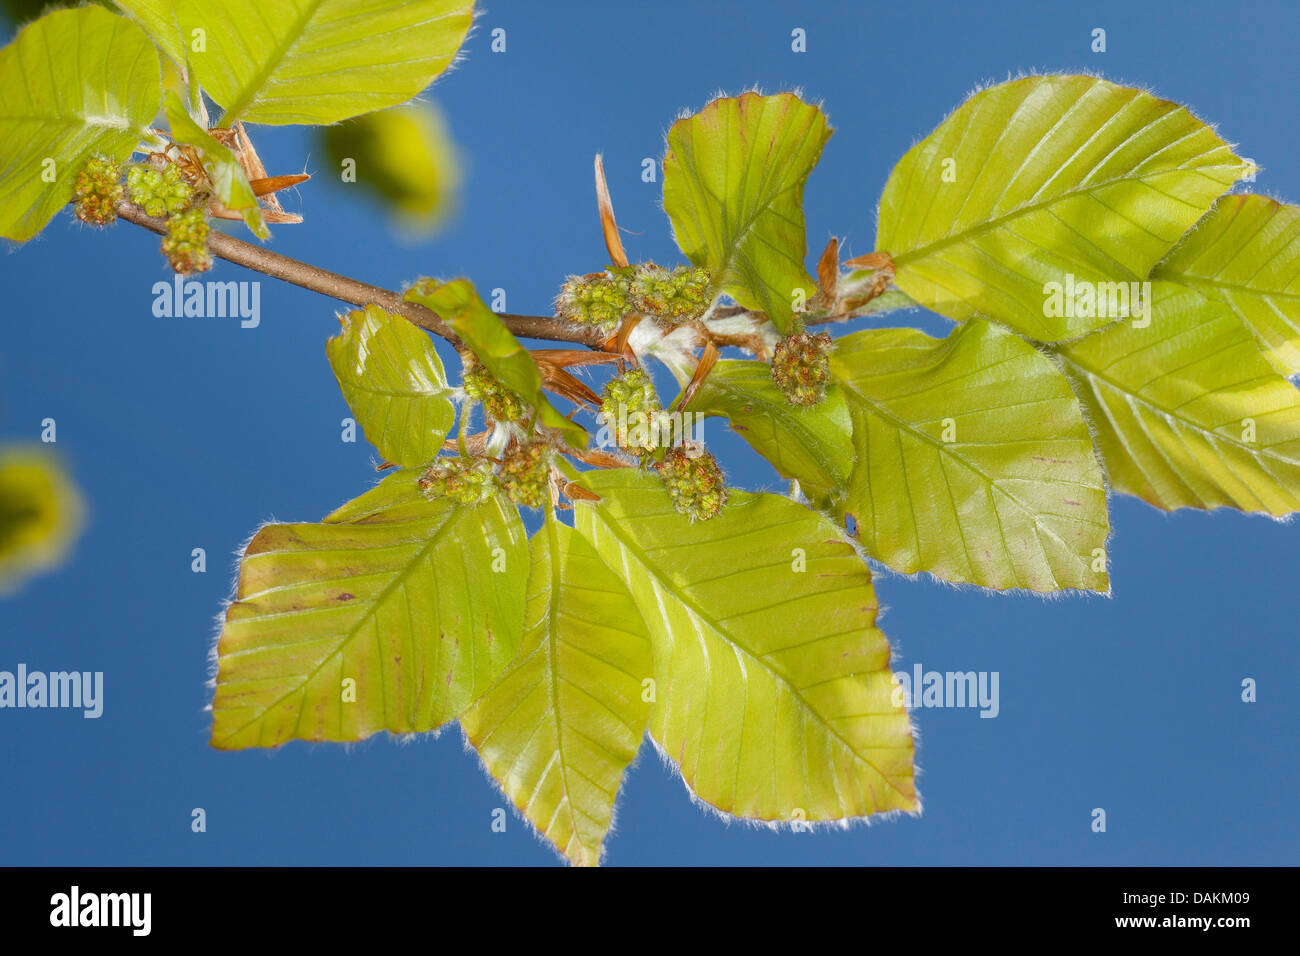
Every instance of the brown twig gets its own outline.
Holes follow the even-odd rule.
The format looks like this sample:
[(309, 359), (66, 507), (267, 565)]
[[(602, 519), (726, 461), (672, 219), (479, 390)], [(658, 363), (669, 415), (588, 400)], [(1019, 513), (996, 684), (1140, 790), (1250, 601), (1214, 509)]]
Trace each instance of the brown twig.
[[(317, 267), (214, 230), (209, 236), (209, 248), (215, 256), (265, 275), (291, 283), (337, 300), (357, 306), (374, 304), (403, 317), (453, 343), (460, 342), (454, 330), (433, 311), (416, 303), (405, 301), (401, 294)], [(528, 338), (577, 343), (599, 348), (604, 337), (597, 328), (577, 326), (558, 317), (531, 316), (500, 313), (499, 317), (516, 336)], [(123, 200), (117, 207), (118, 217), (162, 235), (166, 233), (166, 220), (149, 216), (138, 207)]]
[[(406, 300), (399, 293), (326, 270), (223, 233), (213, 231), (209, 238), (209, 248), (215, 256), (265, 275), (291, 283), (345, 303), (360, 306), (375, 304), (410, 321), (459, 346), (460, 342), (453, 329), (434, 312), (426, 307)], [(605, 334), (598, 327), (577, 325), (558, 316), (537, 316), (506, 313), (497, 314), (516, 337), (580, 344), (599, 351), (608, 351), (612, 347)], [(162, 235), (166, 233), (166, 221), (149, 215), (129, 201), (123, 200), (117, 206), (118, 217)], [(756, 328), (767, 320), (762, 315), (738, 306), (722, 306), (711, 313), (714, 318), (748, 315), (754, 319)], [(702, 340), (721, 346), (743, 344), (743, 337), (716, 335), (706, 328), (700, 330)], [(845, 321), (854, 315), (825, 314), (809, 318), (806, 324), (813, 325)]]

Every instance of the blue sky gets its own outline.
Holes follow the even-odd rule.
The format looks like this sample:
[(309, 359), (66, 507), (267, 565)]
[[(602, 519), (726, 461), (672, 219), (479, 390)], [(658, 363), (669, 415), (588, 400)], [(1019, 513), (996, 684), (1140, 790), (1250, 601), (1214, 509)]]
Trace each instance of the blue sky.
[[(0, 342), (0, 439), (36, 439), (43, 417), (58, 420), (58, 450), (89, 498), (91, 520), (70, 564), (0, 604), (0, 667), (105, 672), (104, 716), (94, 721), (70, 711), (0, 711), (0, 864), (547, 864), (555, 859), (518, 817), (494, 834), (491, 811), (505, 804), (455, 730), (405, 744), (380, 737), (349, 748), (294, 743), (276, 752), (219, 753), (207, 747), (209, 651), (241, 543), (264, 520), (315, 520), (373, 482), (371, 447), (338, 440), (346, 409), (324, 357), (338, 304), (305, 291), (263, 280), (260, 327), (242, 330), (237, 320), (155, 318), (151, 286), (166, 276), (155, 237), (127, 224), (96, 234), (62, 216), (36, 241), (0, 252), (5, 337)], [(488, 3), (461, 65), (433, 88), (467, 160), (459, 219), (432, 242), (400, 242), (366, 200), (332, 184), (320, 147), (299, 128), (254, 131), (268, 169), (317, 173), (290, 201), (308, 223), (276, 229), (274, 249), (393, 289), (421, 275), (469, 275), (482, 289), (505, 288), (510, 312), (545, 313), (563, 277), (605, 265), (591, 188), (591, 155), (601, 151), (631, 257), (679, 263), (655, 185), (641, 182), (641, 159), (661, 156), (664, 131), (681, 109), (698, 109), (717, 91), (798, 89), (824, 103), (836, 130), (805, 192), (810, 248), (838, 234), (854, 255), (872, 250), (876, 200), (894, 162), (977, 85), (1029, 70), (1094, 71), (1185, 103), (1263, 167), (1256, 190), (1300, 202), (1294, 39), (1300, 8), (1284, 3), (901, 4), (781, 3)], [(648, 746), (627, 779), (607, 857), (611, 864), (1286, 864), (1298, 861), (1296, 711), (1299, 527), (1235, 514), (1159, 513), (1127, 497), (1113, 500), (1112, 598), (995, 596), (886, 575), (877, 584), (899, 667), (1000, 673), (1000, 715), (984, 720), (973, 710), (918, 710), (923, 815), (840, 832), (793, 835), (730, 825), (700, 811)], [(778, 489), (773, 473), (713, 421), (710, 437), (740, 487)], [(190, 551), (206, 548), (208, 573), (191, 573)], [(1241, 680), (1258, 680), (1258, 702), (1240, 702)], [(1090, 831), (1092, 808), (1107, 809), (1107, 833)], [(939, 332), (944, 323), (915, 313), (900, 319)], [(506, 29), (506, 53), (488, 51), (494, 27)], [(808, 53), (791, 53), (790, 32), (805, 29)], [(190, 832), (193, 808), (207, 811), (207, 833)], [(1089, 51), (1095, 27), (1106, 29), (1107, 53)], [(214, 278), (256, 278), (222, 262)]]

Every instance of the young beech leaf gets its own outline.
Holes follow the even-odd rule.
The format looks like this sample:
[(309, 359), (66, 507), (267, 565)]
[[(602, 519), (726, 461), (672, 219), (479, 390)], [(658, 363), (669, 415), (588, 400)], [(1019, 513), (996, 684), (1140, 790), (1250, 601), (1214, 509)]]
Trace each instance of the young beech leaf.
[(1023, 340), (977, 318), (939, 341), (913, 329), (868, 330), (840, 338), (832, 358), (833, 375), (843, 391), (852, 421), (853, 462), (844, 504), (868, 553), (902, 573), (928, 571), (946, 580), (970, 582), (992, 588), (1049, 591), (1065, 589), (1110, 590), (1105, 566), (1095, 564), (1094, 551), (1105, 547), (1108, 529), (1105, 486), (1088, 429), (1070, 385), (1051, 361)]
[(877, 248), (893, 256), (897, 286), (921, 305), (961, 322), (982, 314), (1038, 341), (1057, 341), (1078, 337), (1113, 321), (1116, 315), (1047, 315), (1045, 285), (1056, 282), (1119, 283), (1141, 280), (1225, 190), (1252, 167), (1184, 107), (1092, 76), (1031, 76), (995, 86), (971, 97), (897, 164), (884, 188), (879, 211)]
[(519, 342), (496, 314), (484, 304), (470, 280), (458, 279), (444, 283), (429, 279), (421, 279), (405, 294), (405, 299), (426, 306), (448, 323), (485, 368), (500, 382), (535, 408), (542, 425), (559, 430), (571, 447), (586, 447), (587, 433), (581, 426), (571, 421), (552, 406), (543, 391), (541, 373), (531, 355)]
[(929, 572), (943, 579), (996, 588), (1109, 590), (1107, 573), (1095, 568), (1094, 550), (1104, 547), (1108, 531), (1105, 488), (1086, 423), (1068, 383), (1052, 362), (1023, 340), (983, 320), (974, 320), (940, 341), (913, 329), (868, 330), (839, 338), (832, 356), (833, 384), (823, 402), (809, 409), (794, 408), (753, 362), (728, 363), (717, 369), (691, 408), (727, 415), (742, 436), (786, 477), (796, 479), (813, 502), (841, 517), (852, 515), (866, 553), (901, 573)]
[(1152, 279), (1182, 285), (1223, 303), (1255, 334), (1273, 368), (1287, 376), (1300, 371), (1300, 208), (1257, 195), (1230, 195), (1222, 197), (1211, 211), (1152, 272)]
[(720, 289), (745, 307), (765, 312), (782, 332), (789, 328), (797, 305), (813, 297), (818, 286), (804, 266), (806, 250), (803, 187), (832, 131), (822, 110), (789, 93), (765, 97), (752, 92), (736, 97), (717, 99), (693, 116), (676, 121), (668, 132), (668, 151), (664, 160), (664, 205), (680, 248), (695, 265), (708, 269)]
[(178, 143), (196, 147), (203, 152), (204, 165), (217, 199), (230, 209), (240, 213), (249, 229), (261, 239), (269, 238), (269, 231), (264, 222), (257, 196), (253, 191), (234, 151), (220, 143), (205, 129), (192, 118), (175, 92), (170, 91), (164, 101), (164, 111), (171, 129), (172, 138)]
[(290, 739), (356, 741), (382, 730), (399, 733), (431, 731), (457, 716), (488, 689), (516, 656), (522, 634), (528, 557), (525, 530), (516, 509), (497, 496), (471, 507), (444, 498), (427, 500), (417, 488), (418, 470), (402, 470), (317, 524), (269, 524), (257, 533), (244, 551), (234, 603), (230, 604), (217, 648), (218, 668), (211, 744), (222, 749), (277, 746)]
[(632, 469), (587, 472), (580, 483), (601, 496), (599, 503), (575, 503), (576, 526), (629, 589), (651, 634), (656, 693), (649, 730), (662, 752), (678, 766), (689, 789), (703, 801), (729, 814), (768, 821), (840, 821), (883, 812), (920, 810), (914, 783), (913, 742), (908, 718), (891, 680), (889, 643), (875, 625), (877, 604), (867, 566), (828, 519), (784, 497), (734, 492), (718, 517), (695, 523), (677, 513), (658, 479)]
[(586, 539), (558, 521), (552, 513), (532, 540), (525, 631), (519, 656), (510, 669), (460, 720), (466, 736), (517, 808), (572, 864), (598, 865), (623, 774), (636, 755), (651, 710), (645, 682), (652, 679), (651, 651), (645, 625), (627, 587), (602, 562)]
[(35, 236), (72, 197), (76, 175), (92, 156), (101, 155), (120, 162), (128, 158), (148, 132), (161, 103), (161, 71), (158, 53), (142, 29), (130, 21), (96, 6), (52, 12), (24, 27), (9, 45), (0, 50), (0, 211), (0, 237), (22, 241)]
[(403, 103), (420, 92), (449, 66), (464, 39), (474, 16), (471, 0), (223, 0), (172, 0), (182, 39), (190, 44), (189, 63), (201, 88), (226, 110), (217, 125), (230, 128), (236, 120), (264, 124), (327, 124)]
[(174, 0), (114, 0), (115, 5), (121, 9), (150, 35), (164, 53), (178, 66), (185, 67), (189, 59), (188, 44), (180, 29)]
[(345, 316), (342, 333), (326, 342), (327, 356), (345, 399), (367, 437), (390, 463), (407, 466), (423, 465), (438, 454), (455, 418), (455, 409), (450, 398), (452, 391), (446, 380), (443, 365), (427, 333), (404, 318), (390, 314), (374, 304)]
[(1060, 349), (1057, 355), (1072, 380), (1096, 432), (1098, 444), (1112, 487), (1163, 509), (1231, 507), (1280, 517), (1300, 509), (1300, 392), (1265, 361), (1253, 336), (1227, 304), (1176, 284), (1154, 282), (1149, 326), (1121, 322)]

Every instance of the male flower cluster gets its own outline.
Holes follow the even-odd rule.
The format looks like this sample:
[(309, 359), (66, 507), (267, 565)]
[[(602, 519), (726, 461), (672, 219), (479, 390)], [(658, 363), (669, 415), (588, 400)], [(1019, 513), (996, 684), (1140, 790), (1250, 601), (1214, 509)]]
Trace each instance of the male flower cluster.
[(124, 196), (121, 164), (103, 156), (93, 156), (77, 174), (74, 181), (75, 211), (78, 218), (83, 222), (94, 225), (107, 225), (116, 219), (116, 205)]
[(463, 505), (474, 505), (492, 496), (498, 489), (497, 479), (490, 461), (480, 458), (441, 457), (434, 460), (418, 480), (419, 489), (427, 498), (448, 497)]
[(213, 260), (208, 245), (210, 227), (202, 209), (196, 208), (170, 216), (167, 222), (167, 231), (160, 247), (174, 271), (183, 275), (206, 271), (211, 268)]
[(556, 302), (557, 313), (572, 322), (596, 326), (611, 332), (625, 316), (634, 313), (652, 316), (668, 324), (676, 324), (698, 318), (706, 311), (712, 299), (712, 278), (706, 269), (688, 266), (680, 266), (670, 270), (649, 262), (621, 268), (610, 268), (603, 272), (571, 277), (566, 281)]
[(832, 344), (831, 336), (825, 332), (813, 335), (801, 329), (777, 342), (772, 359), (772, 377), (792, 405), (813, 406), (824, 398), (827, 385), (830, 379), (830, 365), (829, 354)]
[(498, 469), (501, 488), (513, 503), (532, 508), (541, 508), (546, 500), (553, 450), (545, 442), (534, 442), (526, 445), (513, 444), (507, 452)]
[(513, 504), (540, 509), (546, 500), (553, 450), (546, 442), (533, 442), (528, 444), (513, 443), (499, 463), (487, 457), (440, 457), (431, 462), (418, 480), (418, 486), (427, 499), (447, 497), (463, 505), (475, 505), (502, 491)]
[(611, 379), (603, 389), (601, 418), (611, 430), (617, 445), (624, 450), (636, 453), (644, 457), (655, 451), (661, 445), (658, 421), (662, 408), (650, 376), (643, 369), (635, 368)]
[(463, 384), (467, 395), (482, 404), (487, 417), (496, 422), (515, 422), (524, 419), (527, 413), (527, 406), (519, 396), (503, 384), (485, 367), (475, 359), (467, 358), (463, 373)]
[(193, 203), (194, 189), (183, 177), (178, 167), (169, 163), (163, 170), (144, 165), (133, 165), (127, 170), (126, 185), (130, 201), (141, 207), (150, 216), (161, 217), (185, 211)]
[(693, 520), (707, 520), (717, 515), (728, 500), (723, 472), (713, 455), (706, 452), (692, 456), (687, 449), (677, 446), (669, 451), (659, 470), (660, 477), (668, 491), (678, 512), (688, 516)]

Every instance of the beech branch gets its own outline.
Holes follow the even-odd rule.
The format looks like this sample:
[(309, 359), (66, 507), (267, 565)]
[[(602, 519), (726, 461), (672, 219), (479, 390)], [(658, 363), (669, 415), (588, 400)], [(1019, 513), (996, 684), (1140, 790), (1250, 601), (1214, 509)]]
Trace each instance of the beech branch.
[[(399, 293), (323, 269), (214, 230), (209, 237), (209, 247), (213, 255), (262, 274), (294, 284), (342, 302), (361, 307), (372, 304), (399, 315), (454, 344), (460, 345), (460, 340), (452, 328), (432, 310), (420, 304), (406, 301)], [(520, 337), (582, 344), (599, 349), (606, 338), (599, 330), (576, 325), (557, 316), (550, 317), (497, 313), (512, 333)], [(164, 219), (152, 217), (130, 202), (123, 200), (116, 207), (120, 218), (161, 235), (166, 234), (167, 226)]]
[[(332, 272), (214, 230), (207, 241), (212, 254), (229, 262), (358, 307), (373, 304), (402, 317), (461, 348), (462, 344), (452, 327), (431, 309), (417, 303), (406, 301), (400, 293)], [(495, 313), (516, 337), (578, 344), (602, 351), (609, 350), (607, 334), (598, 328), (579, 325), (558, 316), (538, 316), (507, 313)], [(133, 203), (123, 199), (115, 206), (119, 218), (163, 235), (167, 232), (166, 220), (150, 216)], [(723, 306), (711, 312), (714, 318), (748, 316), (753, 320), (756, 329), (766, 322), (766, 317), (739, 306)], [(700, 343), (721, 346), (744, 343), (700, 328)], [(845, 321), (858, 316), (851, 313), (810, 316), (806, 322), (810, 325)]]

